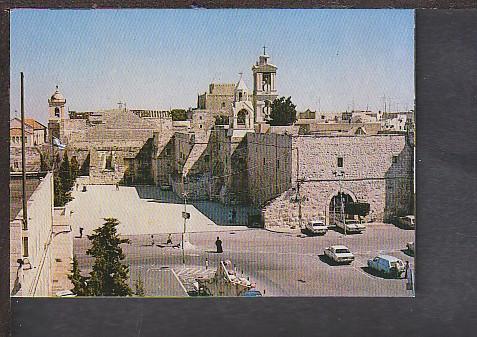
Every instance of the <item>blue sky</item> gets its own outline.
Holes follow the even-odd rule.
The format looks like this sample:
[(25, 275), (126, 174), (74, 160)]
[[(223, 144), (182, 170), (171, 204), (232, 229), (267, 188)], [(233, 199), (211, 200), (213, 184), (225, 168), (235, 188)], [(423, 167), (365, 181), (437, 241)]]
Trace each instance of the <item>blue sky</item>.
[(300, 111), (309, 108), (324, 111), (339, 111), (353, 108), (377, 110), (383, 108), (383, 95), (389, 98), (393, 109), (412, 108), (414, 97), (414, 10), (165, 10), (13, 10), (11, 14), (11, 115), (20, 110), (19, 84), (20, 71), (25, 73), (26, 112), (43, 122), (48, 118), (48, 99), (58, 84), (71, 110), (88, 110), (114, 108), (119, 100), (126, 101), (129, 108), (163, 109), (195, 107), (198, 93), (206, 91), (210, 82), (236, 82), (242, 71), (248, 87), (252, 88), (251, 66), (255, 63), (265, 44), (272, 63), (278, 66), (277, 85), (279, 95), (290, 96)]

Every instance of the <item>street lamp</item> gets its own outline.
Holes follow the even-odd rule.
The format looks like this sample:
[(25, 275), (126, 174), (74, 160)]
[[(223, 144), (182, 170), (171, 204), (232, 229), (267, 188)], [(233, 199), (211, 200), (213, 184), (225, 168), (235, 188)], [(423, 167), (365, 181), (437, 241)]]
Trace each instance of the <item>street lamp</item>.
[(187, 203), (187, 192), (185, 191), (184, 176), (183, 174), (182, 177), (183, 194), (184, 204), (184, 211), (182, 212), (182, 216), (184, 220), (183, 226), (183, 230), (181, 238), (182, 254), (182, 261), (185, 266), (185, 261), (184, 238), (186, 231), (186, 222), (190, 217), (190, 213), (187, 213), (187, 207), (186, 209)]
[(336, 171), (332, 173), (339, 178), (339, 194), (341, 207), (340, 208), (341, 221), (343, 221), (344, 234), (346, 237), (347, 233), (347, 225), (344, 216), (344, 211), (343, 196), (341, 184), (341, 179), (344, 175), (344, 171)]

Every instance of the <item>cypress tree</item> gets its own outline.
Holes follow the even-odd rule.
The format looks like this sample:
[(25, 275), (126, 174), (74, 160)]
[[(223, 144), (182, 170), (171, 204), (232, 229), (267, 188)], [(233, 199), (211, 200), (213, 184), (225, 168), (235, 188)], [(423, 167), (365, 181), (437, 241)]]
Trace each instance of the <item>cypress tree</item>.
[(141, 296), (141, 297), (145, 296), (144, 285), (141, 277), (139, 274), (138, 278), (135, 283), (135, 295), (137, 296)]
[(69, 161), (67, 152), (66, 151), (64, 155), (59, 170), (59, 176), (61, 180), (61, 184), (64, 192), (66, 193), (72, 189), (73, 183), (71, 169), (70, 163)]
[(78, 296), (86, 296), (88, 295), (87, 286), (87, 277), (82, 276), (79, 268), (77, 258), (75, 254), (73, 257), (73, 261), (71, 273), (68, 277), (71, 281), (73, 285), (73, 289), (71, 289), (72, 292)]
[(120, 238), (117, 231), (118, 220), (113, 218), (105, 218), (105, 222), (102, 226), (95, 230), (93, 234), (87, 236), (91, 242), (91, 246), (86, 253), (95, 258), (95, 260), (88, 284), (88, 294), (94, 296), (131, 296), (133, 293), (127, 282), (129, 278), (129, 267), (121, 262), (125, 257), (120, 245), (124, 243), (129, 243), (129, 240)]

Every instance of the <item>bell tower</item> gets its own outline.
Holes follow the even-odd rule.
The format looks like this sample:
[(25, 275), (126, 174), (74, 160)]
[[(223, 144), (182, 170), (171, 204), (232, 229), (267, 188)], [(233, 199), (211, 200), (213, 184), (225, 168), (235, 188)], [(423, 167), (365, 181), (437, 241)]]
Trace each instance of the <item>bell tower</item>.
[(66, 100), (59, 90), (57, 85), (56, 89), (52, 96), (48, 99), (49, 109), (48, 131), (50, 143), (52, 145), (53, 137), (61, 139), (61, 121), (65, 118), (64, 111)]
[(271, 111), (271, 104), (278, 96), (276, 88), (276, 75), (277, 67), (269, 62), (269, 56), (266, 52), (266, 48), (264, 45), (263, 50), (263, 54), (259, 56), (259, 59), (252, 68), (254, 82), (253, 85), (253, 102), (255, 113), (255, 123), (263, 123), (268, 121)]
[(60, 92), (57, 85), (56, 85), (56, 89), (52, 96), (48, 99), (49, 107), (49, 120), (57, 120), (64, 119), (64, 108), (66, 101), (66, 100)]

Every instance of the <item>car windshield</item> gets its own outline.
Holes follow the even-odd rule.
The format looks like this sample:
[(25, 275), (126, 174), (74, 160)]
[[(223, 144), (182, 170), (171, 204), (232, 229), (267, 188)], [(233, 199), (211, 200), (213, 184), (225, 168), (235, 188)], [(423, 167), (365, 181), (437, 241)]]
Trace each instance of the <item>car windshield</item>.
[(347, 220), (346, 223), (349, 224), (357, 224), (360, 223), (356, 220)]
[(313, 228), (314, 227), (317, 227), (324, 226), (324, 223), (320, 222), (316, 222), (312, 223)]
[(337, 249), (334, 251), (337, 253), (349, 253), (351, 252), (347, 249), (341, 248)]

